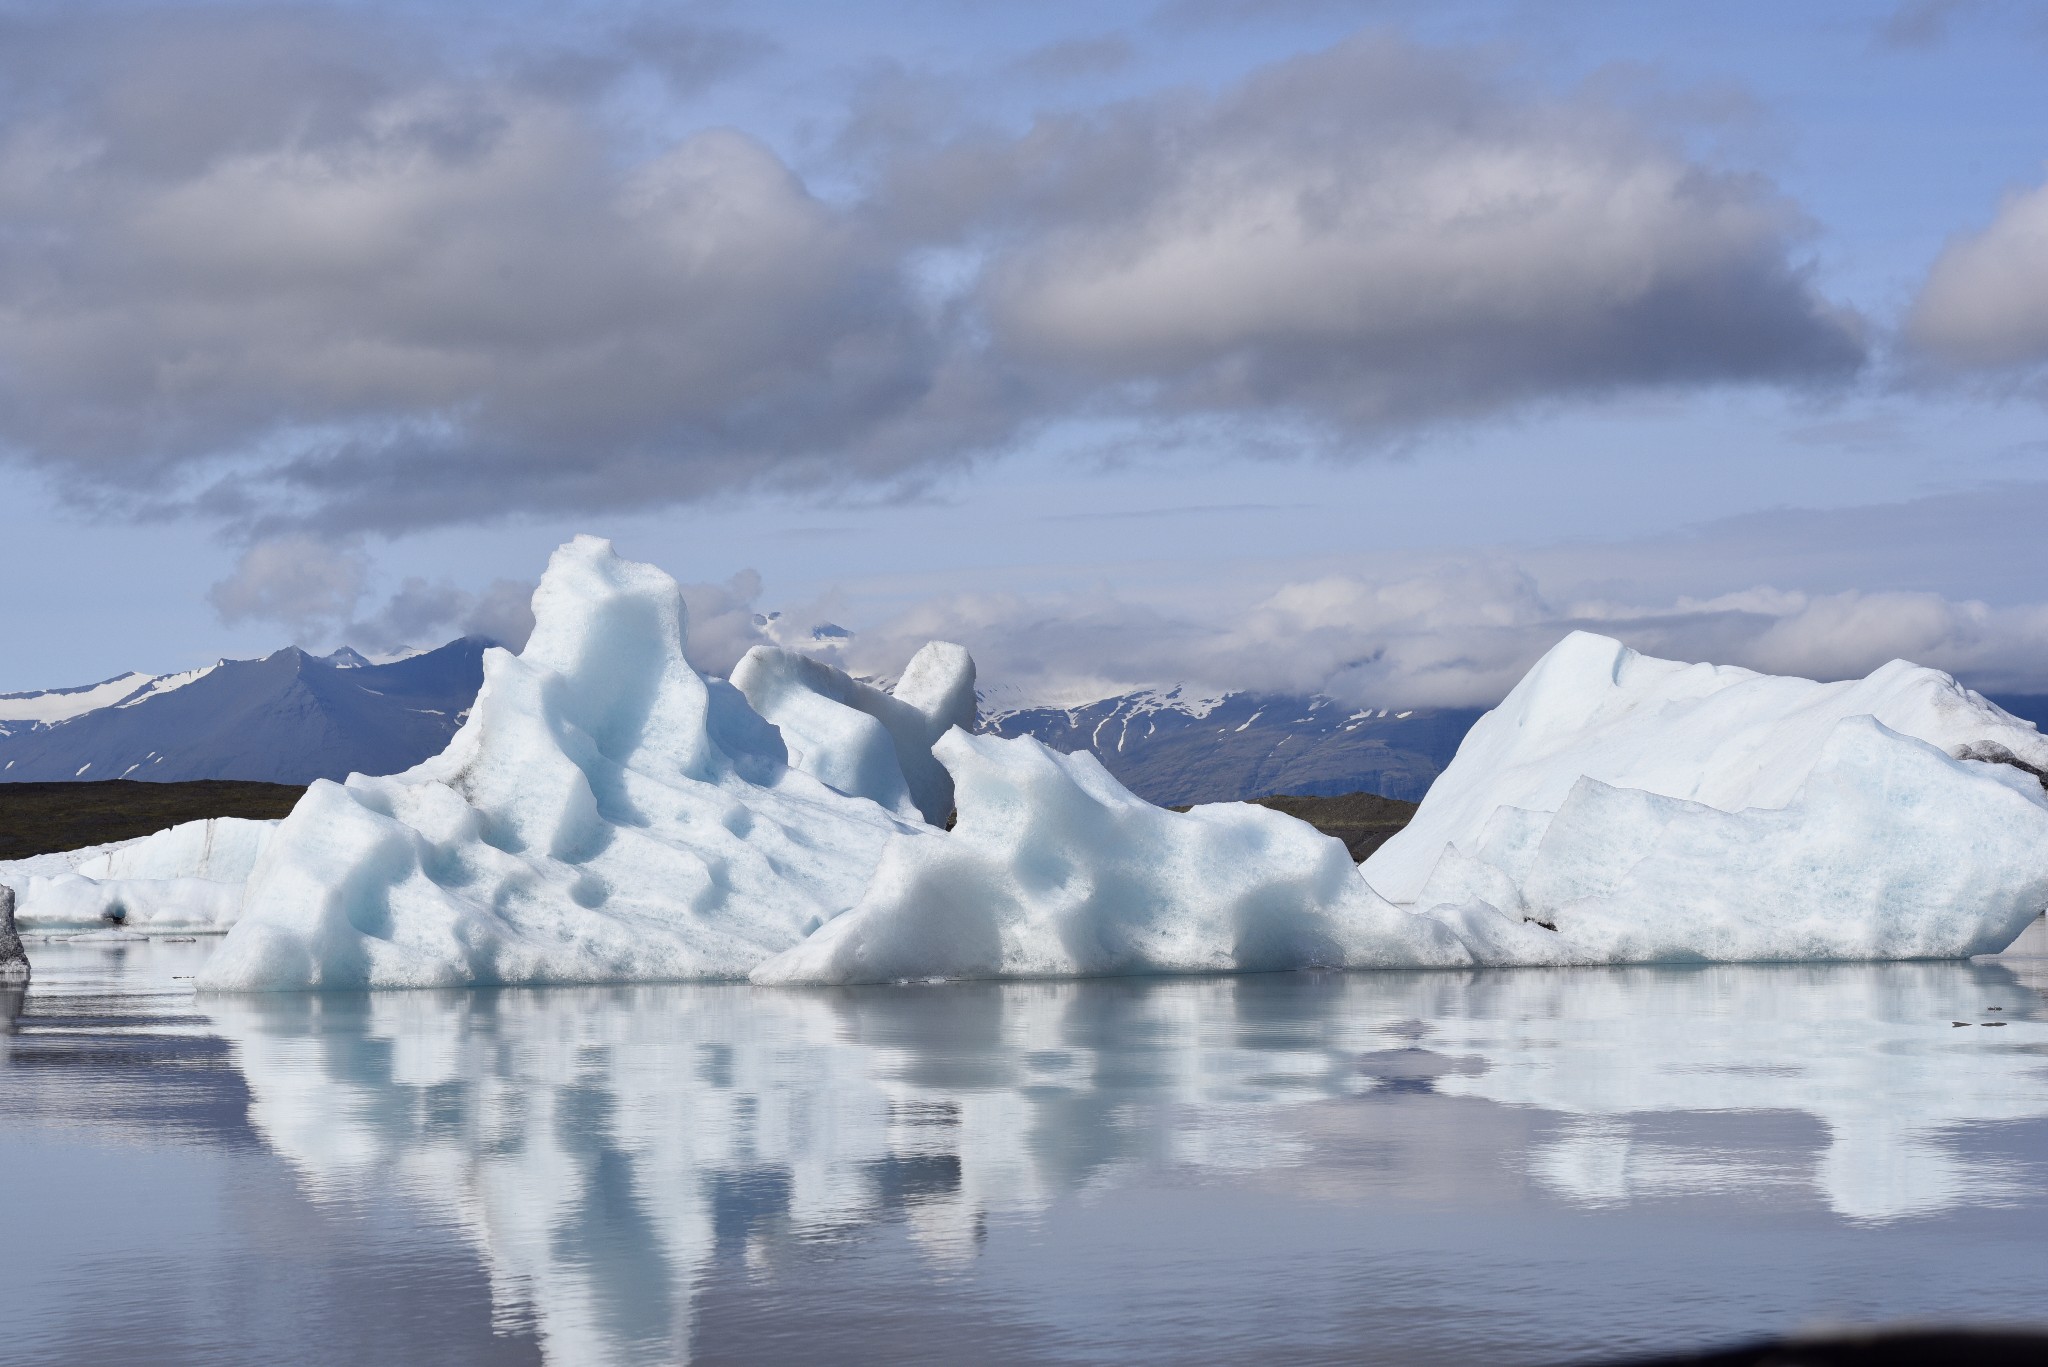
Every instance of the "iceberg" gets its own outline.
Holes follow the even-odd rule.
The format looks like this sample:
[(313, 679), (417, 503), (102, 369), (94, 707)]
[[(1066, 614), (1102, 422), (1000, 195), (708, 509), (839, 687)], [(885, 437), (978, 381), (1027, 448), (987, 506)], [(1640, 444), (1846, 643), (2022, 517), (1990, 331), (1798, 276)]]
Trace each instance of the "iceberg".
[(276, 822), (227, 817), (186, 822), (137, 839), (0, 865), (0, 881), (15, 886), (19, 900), (18, 921), (25, 929), (42, 930), (116, 922), (135, 929), (223, 931), (239, 916), (245, 883)]
[[(888, 841), (941, 833), (862, 794), (841, 792), (790, 762), (786, 742), (732, 684), (702, 677), (684, 658), (685, 611), (676, 581), (655, 567), (619, 559), (605, 540), (581, 536), (556, 551), (533, 599), (536, 626), (522, 654), (486, 651), (480, 696), (446, 752), (399, 775), (316, 782), (272, 835), (246, 883), (242, 916), (198, 978), (203, 989), (268, 990), (740, 978), (858, 900)], [(834, 773), (845, 767), (822, 755), (812, 767)]]
[(1895, 661), (1862, 680), (1831, 684), (1644, 657), (1611, 639), (1581, 632), (1564, 639), (1473, 729), (1408, 826), (1372, 855), (1360, 871), (1379, 894), (1452, 927), (1483, 963), (1554, 963), (1954, 957), (2003, 950), (2048, 903), (2048, 739), (1937, 671)]
[[(1091, 756), (975, 733), (974, 663), (958, 645), (931, 643), (887, 690), (785, 649), (757, 648), (723, 681), (688, 663), (684, 607), (675, 580), (583, 536), (557, 550), (534, 597), (535, 629), (523, 653), (488, 651), (478, 700), (446, 752), (400, 775), (315, 783), (289, 817), (247, 850), (246, 884), (215, 883), (215, 922), (233, 924), (198, 985), (235, 991), (730, 979), (780, 985), (1344, 968), (1955, 957), (2004, 949), (2048, 903), (2048, 740), (1937, 672), (1897, 662), (1858, 682), (1830, 684), (1652, 659), (1582, 632), (1558, 644), (1471, 733), (1408, 827), (1357, 868), (1338, 842), (1279, 812), (1232, 803), (1169, 812), (1134, 797)], [(120, 852), (139, 878), (78, 876), (77, 898), (144, 884), (161, 865)], [(186, 863), (197, 837), (164, 832)]]

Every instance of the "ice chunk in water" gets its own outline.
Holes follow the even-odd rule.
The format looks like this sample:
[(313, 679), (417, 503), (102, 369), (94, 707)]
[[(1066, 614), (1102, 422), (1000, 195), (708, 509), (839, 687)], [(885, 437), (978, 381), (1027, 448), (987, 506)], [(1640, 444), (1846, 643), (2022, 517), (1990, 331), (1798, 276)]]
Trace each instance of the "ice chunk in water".
[(98, 849), (66, 869), (58, 866), (65, 861), (47, 858), (19, 862), (24, 876), (0, 880), (15, 883), (20, 893), (19, 918), (23, 926), (40, 928), (87, 925), (110, 920), (141, 928), (225, 929), (239, 916), (243, 885), (277, 822), (225, 817), (183, 823), (147, 836)]
[(1524, 963), (1951, 957), (2003, 949), (2048, 902), (2048, 797), (2035, 770), (2048, 764), (2048, 740), (1940, 673), (1895, 661), (1863, 680), (1835, 685), (1645, 658), (1609, 639), (1578, 632), (1547, 654), (1501, 705), (1480, 720), (1409, 826), (1361, 866), (1374, 888), (1454, 927), (1483, 962)]
[(2048, 768), (2048, 739), (1937, 671), (1895, 660), (1862, 680), (1825, 684), (1708, 664), (1686, 664), (1643, 656), (1610, 638), (1574, 631), (1543, 657), (1499, 705), (1476, 722), (1449, 767), (1432, 786), (1409, 826), (1382, 845), (1363, 865), (1375, 889), (1397, 903), (1415, 902), (1446, 846), (1472, 852), (1493, 813), (1502, 806), (1554, 814), (1581, 778), (1728, 810), (1785, 807), (1800, 790), (1841, 720), (1870, 715), (1891, 731), (1957, 755), (1988, 745), (2035, 769)]

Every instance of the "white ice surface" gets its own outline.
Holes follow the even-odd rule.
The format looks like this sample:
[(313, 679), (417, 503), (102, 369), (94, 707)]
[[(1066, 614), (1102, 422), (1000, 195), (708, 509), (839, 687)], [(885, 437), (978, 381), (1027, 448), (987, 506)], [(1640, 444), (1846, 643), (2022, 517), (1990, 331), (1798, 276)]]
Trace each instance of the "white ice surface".
[(2003, 950), (2048, 902), (2048, 798), (2037, 775), (2010, 764), (1951, 758), (1950, 753), (1998, 753), (2048, 767), (2048, 740), (1935, 671), (1895, 662), (1861, 681), (1829, 685), (1645, 658), (1605, 638), (1578, 633), (1558, 645), (1471, 734), (1407, 827), (1361, 867), (1373, 887), (1453, 927), (1482, 963), (1544, 963), (1949, 957)]
[(953, 725), (972, 731), (975, 723), (974, 664), (964, 648), (948, 642), (930, 642), (915, 655), (893, 691), (887, 692), (855, 679), (831, 665), (788, 649), (753, 647), (733, 671), (731, 681), (755, 712), (777, 727), (786, 746), (790, 765), (849, 795), (864, 796), (908, 818), (942, 826), (953, 807), (952, 780), (932, 754), (933, 743)]
[(240, 914), (245, 885), (195, 877), (142, 878), (101, 881), (69, 873), (31, 879), (16, 918), (25, 929), (53, 929), (99, 925), (112, 921), (133, 930), (221, 931), (232, 925)]
[(534, 598), (536, 626), (522, 654), (487, 651), (480, 697), (446, 752), (398, 776), (315, 783), (274, 834), (248, 883), (245, 914), (201, 974), (201, 986), (232, 991), (740, 977), (858, 899), (885, 843), (896, 834), (940, 835), (788, 766), (783, 742), (730, 685), (705, 680), (684, 658), (684, 607), (675, 581), (656, 568), (615, 558), (608, 542), (583, 536), (556, 552)]
[(1032, 739), (972, 736), (955, 729), (934, 748), (955, 779), (959, 825), (942, 839), (893, 842), (858, 907), (752, 973), (761, 984), (876, 982), (933, 977), (1032, 977), (1469, 963), (1470, 956), (1441, 924), (1396, 910), (1369, 892), (1341, 843), (1288, 816), (1260, 807), (1229, 802), (1173, 813), (1130, 795), (1090, 753), (1058, 754)]
[(221, 817), (182, 823), (134, 841), (122, 842), (76, 864), (74, 872), (99, 880), (193, 878), (238, 883), (246, 881), (278, 821)]
[(43, 929), (97, 924), (113, 918), (132, 928), (226, 929), (239, 915), (244, 883), (277, 822), (219, 818), (184, 823), (141, 838), (0, 865), (0, 880), (14, 884), (18, 897), (17, 917), (24, 927)]
[[(2048, 798), (2037, 775), (2014, 765), (1959, 759), (1876, 720), (1873, 710), (1963, 753), (1997, 753), (2048, 766), (2048, 742), (1937, 672), (1897, 663), (1856, 684), (1831, 685), (1645, 659), (1606, 639), (1577, 634), (1557, 647), (1475, 732), (1408, 829), (1459, 831), (1462, 839), (1395, 853), (1430, 866), (1405, 909), (1344, 877), (1341, 848), (1286, 817), (1233, 804), (1174, 815), (1134, 799), (1088, 756), (1055, 756), (1033, 742), (949, 734), (934, 749), (956, 778), (960, 827), (944, 840), (891, 846), (859, 907), (753, 973), (761, 983), (846, 983), (941, 977), (1023, 977), (1328, 966), (1518, 965), (1957, 957), (2003, 950), (2048, 902)], [(1378, 855), (1362, 871), (1377, 885)]]
[(1382, 845), (1363, 866), (1375, 890), (1399, 904), (1415, 903), (1447, 845), (1471, 852), (1498, 808), (1555, 814), (1582, 777), (1726, 810), (1784, 807), (1797, 794), (1841, 720), (1870, 715), (1890, 730), (1955, 754), (1966, 746), (1995, 744), (2039, 768), (2048, 768), (2048, 739), (1939, 672), (1896, 660), (1861, 680), (1826, 684), (1708, 664), (1688, 664), (1645, 657), (1606, 637), (1575, 631), (1544, 656), (1497, 707), (1478, 720), (1406, 829)]
[(25, 893), (30, 877), (46, 877), (75, 872), (80, 865), (108, 852), (117, 850), (149, 837), (140, 837), (134, 840), (99, 844), (70, 850), (47, 853), (9, 861), (0, 861), (0, 881), (14, 888), (18, 895)]

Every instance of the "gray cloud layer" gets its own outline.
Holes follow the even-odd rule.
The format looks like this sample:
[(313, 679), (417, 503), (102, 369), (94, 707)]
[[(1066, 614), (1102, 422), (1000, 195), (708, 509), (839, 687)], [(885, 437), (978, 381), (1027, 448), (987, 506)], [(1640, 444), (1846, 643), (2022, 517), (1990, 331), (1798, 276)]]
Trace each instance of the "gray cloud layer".
[(1215, 99), (1178, 94), (1043, 120), (1022, 137), (969, 139), (915, 163), (893, 198), (923, 208), (957, 203), (991, 246), (978, 297), (1004, 356), (1015, 366), (1060, 375), (1071, 389), (1155, 410), (1233, 413), (1290, 410), (1352, 430), (1497, 410), (1519, 402), (1639, 386), (1842, 377), (1863, 358), (1857, 319), (1815, 296), (1790, 254), (1804, 227), (1799, 214), (1760, 179), (1694, 165), (1609, 106), (1521, 95), (1467, 58), (1364, 37), (1324, 53), (1278, 63)]
[(634, 509), (738, 488), (887, 482), (1008, 445), (1045, 422), (1088, 415), (1278, 421), (1349, 451), (1407, 425), (1640, 386), (1805, 382), (1853, 371), (1864, 353), (1856, 320), (1815, 294), (1798, 262), (1801, 218), (1765, 181), (1699, 165), (1610, 105), (1521, 90), (1473, 57), (1366, 39), (1270, 69), (1215, 97), (1177, 93), (1043, 120), (1022, 133), (950, 134), (886, 150), (865, 188), (837, 201), (815, 195), (770, 147), (736, 129), (705, 129), (644, 155), (610, 123), (603, 93), (635, 70), (688, 90), (767, 53), (740, 33), (692, 29), (495, 62), (457, 61), (420, 33), (318, 8), (82, 8), (0, 19), (0, 445), (80, 493), (139, 511), (182, 511), (265, 535), (300, 527), (334, 537), (519, 513)]

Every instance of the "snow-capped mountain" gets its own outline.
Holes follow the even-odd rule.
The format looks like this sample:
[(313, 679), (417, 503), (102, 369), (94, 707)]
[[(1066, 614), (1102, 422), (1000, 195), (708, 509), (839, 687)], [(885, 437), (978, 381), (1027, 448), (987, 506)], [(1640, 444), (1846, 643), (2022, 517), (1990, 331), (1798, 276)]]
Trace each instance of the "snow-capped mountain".
[(986, 698), (982, 729), (1006, 736), (1030, 735), (1061, 751), (1089, 750), (1134, 793), (1163, 805), (1235, 800), (1284, 793), (1326, 795), (1362, 791), (1419, 801), (1483, 708), (1358, 708), (1324, 697), (1237, 692), (1209, 696), (1176, 689), (1134, 692), (1075, 707), (1002, 707), (998, 698)]
[(219, 778), (298, 783), (356, 772), (380, 774), (402, 770), (443, 749), (472, 703), (481, 682), (481, 653), (488, 642), (464, 639), (402, 660), (377, 665), (348, 649), (320, 658), (291, 646), (261, 659), (230, 661), (166, 676), (131, 674), (84, 687), (0, 696), (0, 782), (131, 778), (161, 781)]

